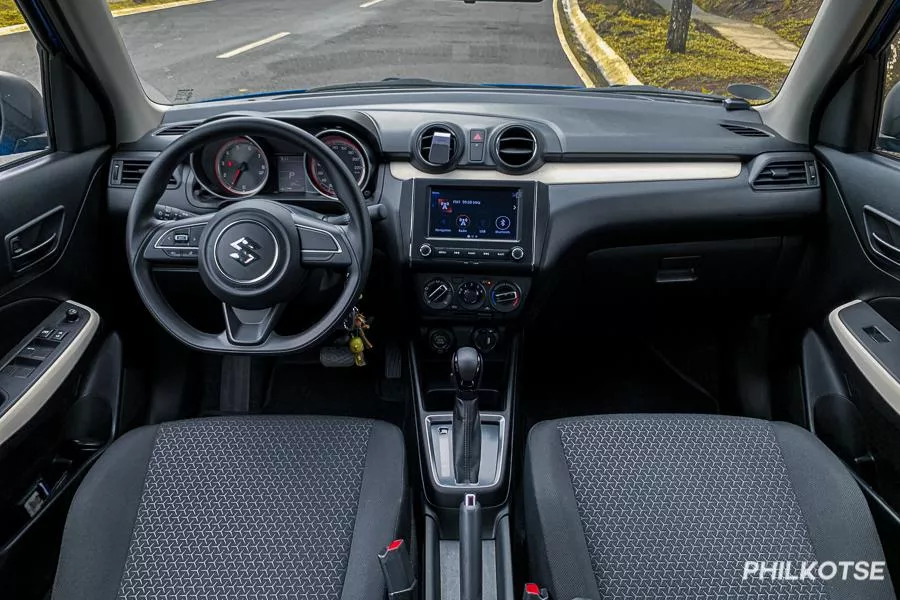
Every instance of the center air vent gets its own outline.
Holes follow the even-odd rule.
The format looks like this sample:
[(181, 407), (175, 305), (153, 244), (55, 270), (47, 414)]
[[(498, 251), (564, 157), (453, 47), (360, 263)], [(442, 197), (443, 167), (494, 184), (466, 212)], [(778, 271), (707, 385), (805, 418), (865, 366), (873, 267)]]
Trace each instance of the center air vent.
[(765, 137), (771, 137), (771, 135), (763, 130), (752, 127), (734, 123), (720, 123), (720, 126), (731, 132), (741, 136), (748, 137), (762, 138)]
[(461, 151), (458, 134), (451, 127), (441, 124), (427, 125), (419, 134), (415, 142), (414, 155), (428, 170), (441, 172), (452, 169), (458, 161)]
[(791, 189), (807, 187), (818, 187), (818, 181), (815, 161), (791, 160), (769, 162), (762, 167), (752, 180), (751, 184), (754, 188), (770, 190), (775, 189)]
[[(135, 159), (113, 159), (110, 168), (110, 185), (117, 187), (128, 187), (132, 188), (136, 187), (149, 167), (151, 160)], [(177, 187), (178, 183), (177, 179), (173, 173), (169, 179), (167, 187), (172, 188)]]
[(534, 164), (538, 156), (538, 143), (535, 134), (529, 129), (523, 126), (513, 125), (502, 129), (495, 138), (495, 159), (503, 167), (512, 171), (522, 171)]
[(156, 131), (154, 135), (161, 136), (179, 136), (190, 132), (200, 124), (199, 122), (192, 122), (188, 123), (181, 123), (169, 126)]

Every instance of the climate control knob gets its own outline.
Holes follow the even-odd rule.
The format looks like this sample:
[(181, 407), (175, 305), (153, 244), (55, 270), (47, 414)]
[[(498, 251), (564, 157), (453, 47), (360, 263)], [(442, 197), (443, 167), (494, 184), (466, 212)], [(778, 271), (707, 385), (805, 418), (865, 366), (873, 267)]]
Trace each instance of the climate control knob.
[(433, 249), (431, 245), (426, 243), (421, 245), (418, 250), (421, 257), (427, 258), (431, 256), (433, 252)]
[(511, 258), (516, 261), (519, 261), (523, 259), (525, 255), (525, 249), (519, 246), (516, 246), (511, 249), (510, 254)]
[(491, 304), (497, 311), (505, 313), (512, 312), (518, 308), (521, 302), (522, 293), (520, 289), (517, 285), (510, 282), (499, 282), (492, 288), (490, 300)]
[(446, 281), (442, 279), (433, 279), (426, 284), (423, 290), (423, 301), (430, 309), (440, 310), (449, 306), (452, 300), (453, 294), (451, 285)]
[(460, 301), (466, 308), (475, 309), (479, 308), (484, 304), (485, 296), (485, 290), (482, 284), (475, 281), (469, 281), (461, 284), (458, 289), (458, 294)]

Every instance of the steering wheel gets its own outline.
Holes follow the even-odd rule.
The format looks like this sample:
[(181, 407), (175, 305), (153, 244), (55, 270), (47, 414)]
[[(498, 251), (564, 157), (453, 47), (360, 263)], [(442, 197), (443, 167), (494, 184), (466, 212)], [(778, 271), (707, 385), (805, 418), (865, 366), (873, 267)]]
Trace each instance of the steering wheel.
[[(126, 224), (126, 242), (130, 271), (140, 297), (154, 318), (179, 341), (197, 350), (219, 353), (260, 354), (281, 354), (301, 351), (322, 342), (347, 317), (365, 284), (373, 253), (373, 232), (364, 199), (351, 172), (325, 144), (311, 134), (288, 123), (263, 117), (239, 116), (204, 123), (170, 144), (151, 164), (137, 186)], [(331, 222), (322, 214), (258, 198), (239, 201), (213, 213), (167, 222), (155, 218), (154, 209), (165, 191), (171, 174), (192, 152), (213, 141), (237, 135), (269, 137), (293, 145), (321, 163), (349, 215), (349, 224)], [(167, 302), (158, 287), (152, 273), (154, 267), (196, 266), (206, 287), (223, 305), (226, 329), (218, 334), (204, 333), (186, 322)], [(319, 321), (300, 334), (283, 336), (272, 331), (285, 306), (300, 290), (307, 271), (312, 268), (334, 269), (344, 273), (344, 286), (336, 302)]]

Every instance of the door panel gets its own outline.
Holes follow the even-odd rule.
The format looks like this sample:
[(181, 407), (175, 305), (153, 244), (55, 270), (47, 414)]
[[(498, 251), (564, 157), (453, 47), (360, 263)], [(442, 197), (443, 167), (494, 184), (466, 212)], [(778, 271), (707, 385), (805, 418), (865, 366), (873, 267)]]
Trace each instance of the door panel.
[(807, 398), (811, 421), (828, 429), (827, 434), (819, 436), (895, 509), (900, 508), (900, 344), (900, 196), (900, 162), (875, 153), (846, 153), (820, 146), (817, 151), (826, 173), (824, 181), (826, 226), (810, 271), (814, 273), (804, 294), (810, 314), (825, 321), (807, 324), (819, 329), (846, 387), (833, 385), (838, 391), (823, 398)]

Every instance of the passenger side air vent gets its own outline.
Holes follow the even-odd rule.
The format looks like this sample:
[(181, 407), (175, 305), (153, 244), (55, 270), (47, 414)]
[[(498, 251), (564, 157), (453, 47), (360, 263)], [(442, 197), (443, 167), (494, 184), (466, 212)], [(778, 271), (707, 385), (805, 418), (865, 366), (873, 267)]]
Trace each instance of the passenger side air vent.
[(442, 124), (433, 124), (425, 127), (416, 138), (414, 149), (414, 156), (426, 169), (435, 172), (448, 171), (455, 166), (461, 153), (461, 147), (458, 134), (449, 126)]
[(732, 123), (720, 123), (720, 126), (731, 132), (744, 137), (752, 137), (756, 138), (771, 137), (771, 135), (763, 130), (748, 126)]
[(815, 161), (791, 160), (780, 160), (766, 163), (751, 180), (751, 185), (756, 189), (774, 190), (779, 189), (789, 189), (818, 187), (818, 179)]
[(523, 171), (535, 163), (538, 156), (538, 143), (537, 138), (531, 130), (522, 126), (514, 125), (505, 127), (496, 136), (494, 145), (496, 162), (507, 170), (514, 171)]
[[(137, 159), (113, 159), (111, 164), (109, 186), (118, 187), (135, 188), (138, 184), (150, 165), (151, 160)], [(172, 188), (177, 187), (178, 181), (173, 173), (169, 179), (167, 187)]]
[(182, 123), (162, 128), (153, 134), (157, 136), (179, 136), (189, 132), (201, 124), (198, 122), (191, 122), (189, 123)]

